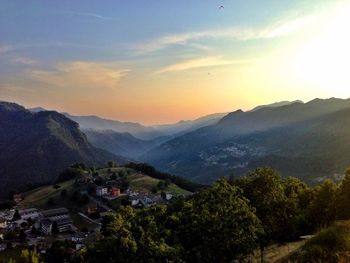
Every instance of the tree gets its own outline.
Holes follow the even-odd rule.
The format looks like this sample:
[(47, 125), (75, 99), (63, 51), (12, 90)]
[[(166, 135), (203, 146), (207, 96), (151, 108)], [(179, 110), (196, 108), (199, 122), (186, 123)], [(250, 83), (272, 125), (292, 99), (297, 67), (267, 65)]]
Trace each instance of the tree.
[(262, 230), (259, 219), (255, 216), (253, 208), (249, 206), (249, 201), (242, 195), (242, 191), (237, 187), (228, 183), (226, 179), (219, 179), (212, 187), (205, 191), (201, 192), (192, 199), (184, 203), (184, 207), (182, 210), (184, 214), (183, 218), (180, 217), (180, 233), (179, 237), (183, 246), (188, 252), (186, 257), (186, 261), (191, 262), (229, 262), (241, 259), (254, 250), (257, 244), (257, 239)]
[(63, 182), (69, 180), (77, 178), (83, 175), (83, 170), (79, 167), (68, 167), (70, 168), (66, 168), (59, 176), (57, 180), (57, 183)]
[(341, 183), (337, 197), (337, 202), (336, 200), (337, 208), (337, 218), (340, 219), (347, 220), (345, 219), (350, 219), (350, 167), (346, 172), (344, 178)]
[(55, 222), (57, 221), (53, 222), (51, 232), (51, 234), (55, 236), (59, 234), (59, 230), (57, 222)]
[(108, 161), (107, 164), (108, 167), (111, 168), (116, 167), (116, 165), (114, 161)]
[(116, 180), (117, 178), (117, 176), (115, 172), (114, 171), (110, 177), (111, 180)]
[(329, 225), (335, 220), (336, 216), (336, 205), (337, 187), (332, 180), (326, 179), (322, 184), (315, 187), (314, 192), (314, 196), (309, 208), (308, 211), (309, 222), (316, 227), (324, 227)]
[(25, 241), (27, 237), (27, 236), (24, 231), (25, 230), (21, 229), (18, 237), (20, 241), (21, 242), (25, 242)]
[(61, 194), (60, 194), (62, 199), (65, 199), (67, 196), (67, 191), (68, 190), (64, 189), (62, 191), (61, 189)]
[(40, 258), (38, 253), (35, 250), (31, 251), (27, 249), (21, 251), (21, 254), (18, 262), (21, 263), (39, 263)]
[(12, 221), (16, 221), (20, 219), (21, 219), (21, 215), (19, 213), (18, 209), (16, 209), (12, 219)]
[(49, 206), (53, 206), (55, 203), (54, 199), (52, 198), (54, 197), (50, 197), (47, 201), (47, 205)]
[(144, 262), (146, 258), (148, 262), (229, 262), (242, 259), (256, 248), (258, 234), (261, 229), (259, 221), (252, 208), (248, 205), (248, 200), (241, 195), (241, 190), (237, 187), (229, 184), (226, 180), (222, 179), (209, 189), (200, 193), (189, 200), (180, 199), (167, 207), (163, 206), (152, 206), (146, 209), (135, 210), (130, 207), (122, 207), (120, 213), (105, 216), (101, 227), (102, 239), (88, 246), (86, 253), (83, 257), (92, 262), (98, 261), (103, 262)]

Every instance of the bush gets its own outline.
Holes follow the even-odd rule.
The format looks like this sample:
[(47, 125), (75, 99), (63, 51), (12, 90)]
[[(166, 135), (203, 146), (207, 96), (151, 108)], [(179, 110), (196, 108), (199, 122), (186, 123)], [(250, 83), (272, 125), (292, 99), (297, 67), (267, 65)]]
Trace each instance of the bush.
[(296, 252), (290, 257), (290, 262), (326, 262), (330, 263), (343, 262), (349, 262), (350, 258), (348, 252), (350, 249), (350, 228), (349, 223), (339, 223), (337, 224), (322, 230), (314, 237), (309, 240)]

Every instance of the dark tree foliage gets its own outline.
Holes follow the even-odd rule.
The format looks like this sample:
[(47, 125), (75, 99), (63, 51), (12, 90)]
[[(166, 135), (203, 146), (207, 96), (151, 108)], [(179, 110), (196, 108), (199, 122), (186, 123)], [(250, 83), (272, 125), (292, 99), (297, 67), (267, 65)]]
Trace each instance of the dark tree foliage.
[(119, 214), (110, 214), (103, 218), (103, 224), (101, 230), (104, 238), (88, 247), (84, 259), (88, 262), (220, 262), (229, 262), (242, 259), (255, 248), (258, 235), (261, 230), (259, 220), (254, 214), (254, 210), (249, 206), (248, 201), (241, 194), (241, 190), (235, 186), (230, 185), (226, 180), (222, 179), (209, 189), (188, 200), (183, 199), (167, 207), (153, 206), (147, 209), (135, 210), (129, 207), (122, 208)]
[(55, 236), (59, 234), (59, 229), (57, 223), (58, 222), (53, 222), (51, 232), (51, 234)]
[(58, 183), (73, 179), (77, 178), (83, 175), (83, 170), (79, 167), (68, 167), (60, 174), (56, 182)]
[(21, 217), (18, 210), (16, 209), (12, 219), (12, 221), (17, 221), (17, 220), (21, 219)]

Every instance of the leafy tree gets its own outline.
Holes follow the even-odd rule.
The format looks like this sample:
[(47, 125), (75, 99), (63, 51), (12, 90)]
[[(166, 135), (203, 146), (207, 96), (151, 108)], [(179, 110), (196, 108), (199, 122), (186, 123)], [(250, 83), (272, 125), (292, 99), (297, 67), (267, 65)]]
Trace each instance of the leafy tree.
[(50, 197), (47, 201), (47, 205), (49, 206), (53, 206), (55, 203), (54, 199), (52, 198), (54, 197)]
[(184, 215), (180, 217), (179, 227), (180, 231), (179, 239), (186, 250), (186, 262), (230, 262), (234, 260), (240, 260), (255, 249), (258, 235), (262, 232), (259, 219), (255, 216), (254, 211), (249, 205), (249, 201), (242, 196), (241, 189), (228, 183), (226, 179), (220, 179), (209, 189), (201, 192), (192, 199), (184, 203), (184, 207), (179, 212)]
[(350, 219), (350, 167), (346, 172), (344, 178), (341, 183), (338, 194), (336, 203), (337, 205), (337, 217), (340, 219)]
[(60, 193), (61, 199), (65, 199), (67, 196), (67, 191), (68, 190), (65, 189), (61, 190), (61, 195)]
[(337, 187), (332, 180), (325, 180), (322, 184), (315, 187), (314, 192), (314, 197), (309, 207), (308, 212), (309, 222), (313, 224), (316, 228), (318, 227), (322, 227), (330, 225), (334, 221), (336, 217), (336, 205)]
[(114, 161), (108, 161), (107, 164), (108, 167), (111, 168), (116, 167), (116, 165)]
[(229, 184), (226, 180), (222, 179), (209, 189), (188, 200), (181, 199), (168, 207), (160, 206), (152, 206), (146, 209), (135, 210), (130, 207), (122, 207), (120, 213), (114, 214), (109, 214), (103, 218), (101, 232), (104, 238), (88, 246), (84, 259), (88, 262), (146, 262), (193, 262), (230, 262), (244, 258), (248, 254), (256, 247), (258, 234), (261, 230), (259, 221), (238, 187)]
[(60, 174), (56, 182), (58, 183), (73, 179), (77, 178), (83, 175), (83, 170), (79, 167), (68, 167)]
[(27, 237), (27, 236), (24, 231), (25, 230), (21, 229), (18, 237), (20, 241), (21, 242), (25, 242), (25, 241)]
[(20, 219), (21, 219), (21, 217), (19, 213), (18, 209), (16, 209), (12, 219), (12, 221), (16, 221)]
[(110, 177), (111, 180), (116, 180), (117, 179), (117, 175), (114, 171)]
[(53, 222), (51, 232), (51, 234), (55, 236), (59, 234), (59, 229), (57, 223), (58, 222)]
[(31, 251), (27, 249), (21, 251), (21, 254), (19, 258), (18, 263), (39, 263), (40, 261), (40, 257), (38, 253), (35, 250)]
[(16, 238), (16, 233), (13, 231), (7, 231), (4, 235), (4, 240), (12, 240)]

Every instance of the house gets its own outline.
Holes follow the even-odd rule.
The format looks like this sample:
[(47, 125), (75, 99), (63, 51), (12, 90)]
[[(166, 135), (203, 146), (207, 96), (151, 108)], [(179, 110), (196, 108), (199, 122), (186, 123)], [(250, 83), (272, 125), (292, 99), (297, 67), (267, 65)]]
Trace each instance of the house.
[(93, 214), (97, 212), (98, 212), (98, 206), (96, 205), (90, 205), (92, 206), (88, 206), (86, 209), (86, 213), (89, 215)]
[(7, 220), (4, 218), (0, 218), (0, 229), (4, 229), (7, 228)]
[(110, 195), (114, 196), (112, 197), (116, 197), (120, 196), (120, 188), (114, 187), (112, 187), (110, 191)]
[(39, 217), (39, 213), (37, 209), (35, 208), (27, 208), (29, 209), (18, 210), (19, 214), (23, 220), (33, 219), (33, 220), (38, 218)]
[(23, 200), (23, 198), (21, 194), (14, 194), (13, 197), (13, 201), (15, 201), (17, 203)]
[(96, 190), (96, 195), (99, 196), (107, 195), (108, 193), (108, 188), (106, 187), (97, 187)]
[(174, 196), (174, 195), (170, 193), (167, 193), (165, 194), (165, 198), (167, 201), (171, 200)]
[(58, 228), (59, 233), (70, 231), (73, 227), (73, 222), (70, 216), (68, 209), (64, 208), (56, 208), (58, 209), (53, 209), (42, 211), (41, 214), (40, 228), (43, 233), (49, 236), (52, 232), (52, 227), (54, 223), (56, 223)]
[(46, 218), (56, 217), (63, 216), (69, 216), (69, 210), (66, 208), (57, 208), (55, 209), (45, 210), (40, 212), (41, 216), (41, 217)]

